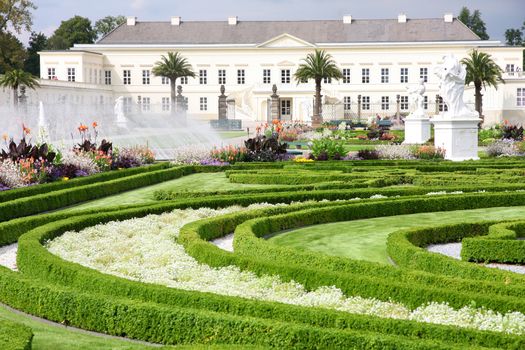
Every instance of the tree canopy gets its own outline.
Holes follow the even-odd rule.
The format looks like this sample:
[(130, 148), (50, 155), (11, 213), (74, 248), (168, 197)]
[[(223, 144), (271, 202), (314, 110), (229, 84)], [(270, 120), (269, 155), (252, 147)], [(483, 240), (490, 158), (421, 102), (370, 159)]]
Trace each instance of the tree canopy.
[(24, 70), (36, 76), (40, 76), (40, 58), (38, 52), (43, 50), (47, 48), (47, 37), (42, 33), (32, 32), (29, 40), (29, 44), (27, 50), (27, 58), (24, 62)]
[(489, 36), (486, 31), (486, 27), (485, 23), (481, 18), (481, 12), (477, 9), (472, 12), (466, 7), (463, 7), (460, 12), (457, 18), (483, 40), (488, 40)]
[(126, 22), (126, 17), (121, 15), (117, 16), (107, 16), (103, 18), (96, 21), (94, 27), (97, 34), (98, 38), (102, 38), (113, 30), (120, 25)]
[(4, 73), (17, 68), (21, 68), (27, 54), (25, 49), (22, 43), (12, 34), (8, 32), (0, 32), (0, 74)]
[(13, 29), (16, 33), (20, 33), (23, 29), (28, 31), (31, 29), (32, 21), (32, 16), (31, 11), (37, 8), (36, 7), (31, 0), (2, 0), (0, 3), (0, 32), (7, 32), (9, 28)]
[(75, 16), (65, 21), (62, 21), (59, 27), (48, 40), (48, 49), (67, 49), (71, 47), (75, 44), (93, 44), (97, 37), (96, 31), (92, 28), (91, 21), (87, 18), (79, 16)]

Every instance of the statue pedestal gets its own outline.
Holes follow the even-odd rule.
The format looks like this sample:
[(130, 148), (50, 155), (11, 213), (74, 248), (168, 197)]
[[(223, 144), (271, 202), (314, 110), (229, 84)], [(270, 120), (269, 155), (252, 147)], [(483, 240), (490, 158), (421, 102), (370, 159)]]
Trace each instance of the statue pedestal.
[(422, 144), (429, 140), (431, 136), (430, 125), (430, 119), (424, 116), (418, 117), (408, 116), (405, 120), (405, 139), (403, 144)]
[(478, 154), (478, 124), (480, 120), (477, 113), (473, 113), (469, 115), (454, 117), (439, 115), (431, 119), (432, 124), (434, 124), (434, 146), (445, 149), (445, 159), (454, 161), (473, 160), (479, 159)]

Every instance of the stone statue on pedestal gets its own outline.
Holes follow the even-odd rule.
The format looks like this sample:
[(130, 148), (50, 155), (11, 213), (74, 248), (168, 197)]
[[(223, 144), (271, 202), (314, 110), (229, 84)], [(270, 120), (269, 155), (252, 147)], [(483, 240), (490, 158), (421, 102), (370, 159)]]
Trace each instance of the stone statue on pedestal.
[(424, 83), (424, 79), (420, 79), (419, 84), (415, 86), (407, 86), (406, 88), (409, 95), (409, 99), (411, 103), (413, 111), (408, 117), (425, 117), (424, 104), (424, 94), (426, 90)]
[(434, 73), (439, 77), (440, 81), (439, 90), (440, 88), (440, 95), (448, 107), (448, 111), (444, 113), (444, 117), (452, 118), (459, 117), (468, 117), (477, 118), (478, 114), (470, 110), (465, 104), (463, 98), (466, 74), (466, 69), (456, 58), (453, 54), (448, 54), (443, 57), (444, 62), (439, 66), (435, 67)]

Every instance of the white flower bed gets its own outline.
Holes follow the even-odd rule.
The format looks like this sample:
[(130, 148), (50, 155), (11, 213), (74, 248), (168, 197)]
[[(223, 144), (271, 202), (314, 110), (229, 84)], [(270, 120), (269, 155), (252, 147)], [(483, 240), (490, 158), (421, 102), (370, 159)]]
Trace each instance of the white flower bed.
[[(207, 208), (178, 210), (160, 215), (155, 215), (118, 222), (113, 222), (88, 228), (78, 232), (67, 232), (47, 244), (48, 250), (64, 259), (110, 274), (134, 280), (165, 285), (170, 287), (242, 297), (251, 299), (273, 301), (304, 306), (328, 308), (358, 314), (364, 314), (388, 318), (402, 319), (519, 334), (525, 333), (525, 316), (519, 312), (508, 313), (504, 315), (488, 310), (465, 307), (457, 311), (443, 303), (433, 303), (411, 310), (400, 303), (380, 301), (372, 298), (350, 297), (345, 296), (340, 289), (333, 286), (325, 286), (313, 291), (307, 291), (301, 284), (294, 282), (284, 282), (277, 276), (268, 276), (258, 277), (251, 272), (241, 271), (235, 266), (216, 268), (200, 264), (185, 252), (183, 247), (175, 242), (180, 228), (190, 222), (247, 209), (241, 207), (229, 207), (224, 209), (216, 210)], [(258, 204), (246, 208), (252, 209), (272, 206), (268, 204)]]

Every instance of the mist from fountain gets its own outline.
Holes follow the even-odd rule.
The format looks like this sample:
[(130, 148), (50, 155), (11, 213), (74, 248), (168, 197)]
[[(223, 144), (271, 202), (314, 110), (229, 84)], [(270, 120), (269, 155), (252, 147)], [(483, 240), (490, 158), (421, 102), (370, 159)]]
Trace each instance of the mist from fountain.
[[(116, 147), (129, 147), (137, 145), (146, 145), (152, 149), (158, 159), (170, 159), (174, 157), (174, 152), (183, 147), (207, 147), (220, 146), (223, 142), (215, 130), (210, 128), (209, 122), (200, 120), (189, 114), (185, 123), (180, 122), (180, 116), (173, 116), (168, 112), (161, 112), (163, 106), (150, 104), (151, 111), (141, 111), (140, 105), (124, 106), (123, 100), (119, 100), (123, 103), (119, 105), (117, 114), (117, 102), (114, 106), (109, 104), (47, 103), (29, 104), (16, 108), (10, 105), (2, 104), (0, 108), (0, 134), (6, 133), (17, 140), (22, 136), (22, 123), (33, 130), (38, 130), (42, 126), (46, 127), (49, 142), (61, 148), (68, 148), (81, 141), (77, 128), (81, 123), (90, 127), (94, 121), (98, 124), (98, 141), (104, 138), (112, 142)], [(34, 143), (40, 140), (33, 138)]]

